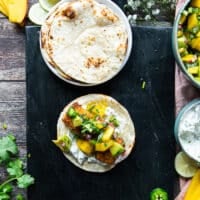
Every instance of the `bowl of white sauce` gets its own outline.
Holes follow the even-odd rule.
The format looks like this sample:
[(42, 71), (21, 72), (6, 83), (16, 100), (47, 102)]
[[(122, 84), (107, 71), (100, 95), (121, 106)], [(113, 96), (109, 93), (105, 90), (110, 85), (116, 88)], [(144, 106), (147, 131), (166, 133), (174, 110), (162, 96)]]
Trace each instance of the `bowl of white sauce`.
[(175, 124), (174, 130), (175, 136), (177, 142), (181, 147), (184, 152), (191, 158), (197, 162), (200, 163), (200, 98), (196, 99), (195, 99), (183, 107), (181, 111), (179, 113), (176, 119)]

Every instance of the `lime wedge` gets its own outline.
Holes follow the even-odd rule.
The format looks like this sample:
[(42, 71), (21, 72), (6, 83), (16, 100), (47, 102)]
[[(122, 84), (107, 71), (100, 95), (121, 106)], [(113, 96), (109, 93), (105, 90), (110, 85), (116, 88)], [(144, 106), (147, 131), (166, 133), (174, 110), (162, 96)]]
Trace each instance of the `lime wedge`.
[(44, 11), (41, 7), (39, 3), (35, 3), (37, 4), (32, 5), (30, 9), (28, 14), (28, 18), (34, 23), (38, 25), (42, 25), (45, 20), (46, 16), (47, 16), (48, 12)]
[(61, 0), (39, 0), (39, 2), (42, 8), (47, 11), (51, 11), (50, 10), (54, 5), (60, 1)]
[(198, 166), (196, 162), (190, 158), (183, 152), (182, 151), (178, 153), (175, 158), (175, 169), (178, 174), (183, 177), (188, 178), (192, 177), (198, 169)]

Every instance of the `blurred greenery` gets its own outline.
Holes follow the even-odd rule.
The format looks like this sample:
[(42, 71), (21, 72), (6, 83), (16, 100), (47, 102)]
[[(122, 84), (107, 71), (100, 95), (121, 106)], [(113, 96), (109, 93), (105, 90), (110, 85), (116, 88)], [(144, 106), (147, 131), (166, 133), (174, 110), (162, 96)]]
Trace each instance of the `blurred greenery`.
[(176, 1), (174, 0), (126, 0), (124, 1), (122, 0), (117, 2), (121, 6), (123, 3), (123, 7), (124, 11), (128, 17), (130, 22), (133, 24), (135, 23), (148, 21), (151, 22), (168, 22), (173, 23), (175, 11)]

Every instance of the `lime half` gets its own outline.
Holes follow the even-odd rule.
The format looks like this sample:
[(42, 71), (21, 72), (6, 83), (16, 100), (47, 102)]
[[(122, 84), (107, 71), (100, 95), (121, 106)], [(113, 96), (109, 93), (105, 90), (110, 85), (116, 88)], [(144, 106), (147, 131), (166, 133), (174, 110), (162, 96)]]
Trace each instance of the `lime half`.
[(198, 169), (198, 166), (196, 162), (190, 158), (183, 152), (182, 151), (178, 153), (175, 158), (175, 169), (178, 174), (183, 177), (188, 178), (192, 177)]
[(41, 8), (40, 4), (39, 3), (35, 3), (37, 4), (32, 5), (30, 9), (28, 14), (28, 18), (34, 23), (38, 25), (42, 25), (45, 20), (48, 13), (49, 12), (47, 12)]
[(47, 11), (50, 11), (51, 8), (61, 0), (39, 0), (39, 2), (42, 8)]

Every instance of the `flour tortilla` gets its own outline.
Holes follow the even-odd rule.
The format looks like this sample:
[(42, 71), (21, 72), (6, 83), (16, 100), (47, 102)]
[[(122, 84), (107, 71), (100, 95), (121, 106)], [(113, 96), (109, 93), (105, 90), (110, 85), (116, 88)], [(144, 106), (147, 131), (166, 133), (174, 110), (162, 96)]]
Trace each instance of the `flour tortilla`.
[(127, 31), (123, 22), (111, 9), (104, 5), (92, 0), (77, 0), (79, 1), (62, 2), (55, 7), (50, 13), (45, 22), (41, 28), (41, 48), (43, 55), (49, 64), (63, 72), (67, 77), (67, 79), (73, 79), (81, 82), (90, 84), (103, 82), (110, 79), (112, 77), (120, 70), (127, 51), (127, 39), (128, 41)]
[(62, 112), (61, 113), (58, 120), (57, 127), (57, 137), (60, 137), (66, 134), (69, 136), (72, 134), (70, 130), (64, 123), (62, 120), (63, 117), (71, 106), (75, 103), (77, 102), (81, 105), (85, 105), (89, 103), (90, 102), (106, 101), (109, 107), (116, 111), (118, 117), (125, 119), (124, 121), (124, 125), (123, 132), (118, 136), (122, 137), (125, 143), (125, 154), (121, 155), (119, 159), (117, 159), (115, 164), (111, 165), (106, 164), (102, 165), (97, 162), (95, 164), (94, 162), (90, 163), (86, 161), (81, 165), (74, 156), (70, 153), (64, 153), (65, 157), (70, 161), (76, 166), (84, 170), (91, 172), (99, 172), (99, 173), (108, 171), (109, 170), (116, 166), (118, 163), (127, 158), (129, 154), (130, 154), (135, 142), (135, 130), (134, 125), (128, 112), (121, 104), (114, 99), (112, 97), (100, 94), (87, 94), (89, 95), (82, 96), (74, 100), (66, 106)]

